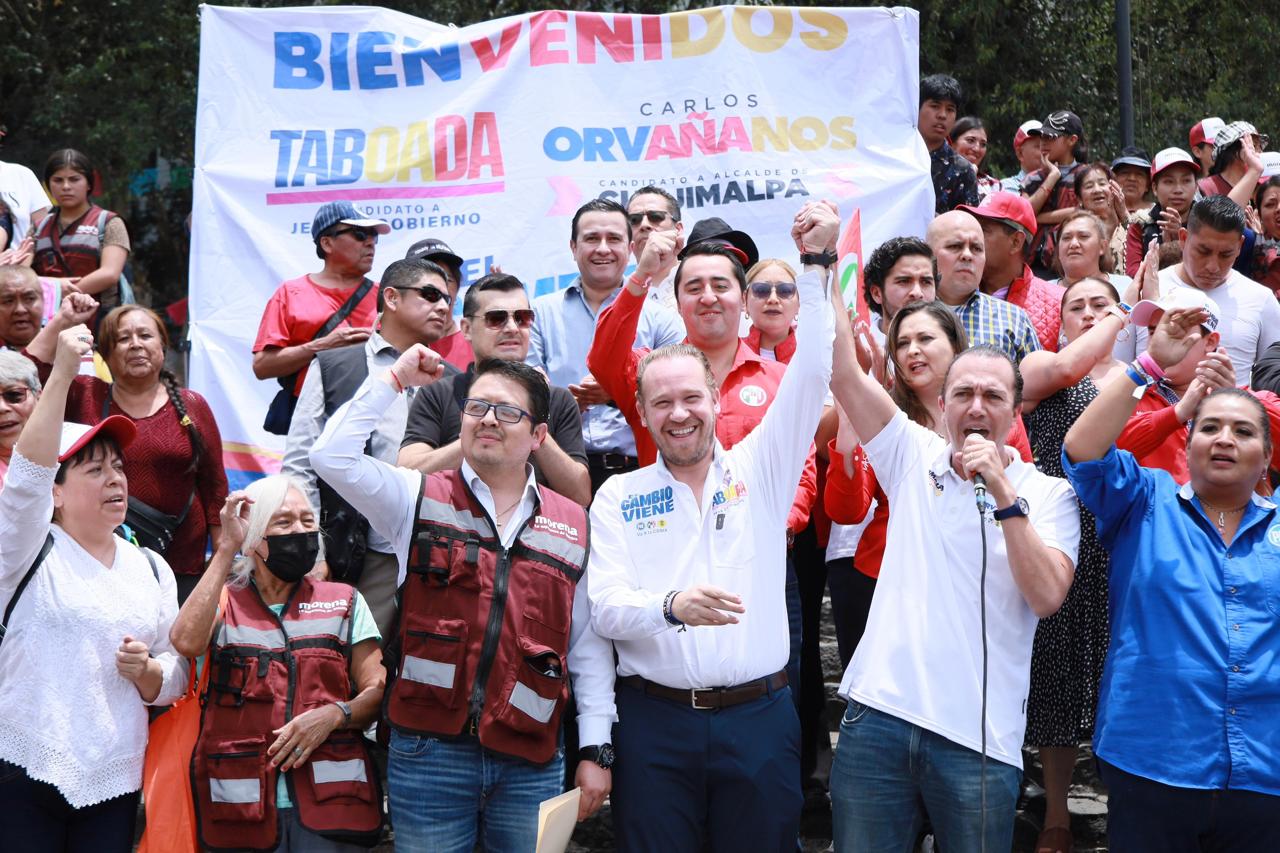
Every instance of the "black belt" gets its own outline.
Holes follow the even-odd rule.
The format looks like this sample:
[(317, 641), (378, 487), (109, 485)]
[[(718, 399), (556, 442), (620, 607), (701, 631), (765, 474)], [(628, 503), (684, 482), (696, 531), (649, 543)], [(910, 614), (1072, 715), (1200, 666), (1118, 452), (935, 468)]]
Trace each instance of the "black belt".
[(632, 470), (638, 467), (638, 458), (620, 453), (612, 452), (596, 453), (590, 451), (587, 455), (589, 467), (597, 468), (603, 470), (617, 470), (621, 471)]
[(787, 685), (788, 679), (784, 670), (769, 676), (731, 687), (697, 688), (675, 688), (657, 684), (637, 675), (618, 677), (618, 682), (642, 691), (648, 695), (657, 696), (681, 704), (686, 704), (697, 710), (715, 710), (740, 704), (760, 698)]

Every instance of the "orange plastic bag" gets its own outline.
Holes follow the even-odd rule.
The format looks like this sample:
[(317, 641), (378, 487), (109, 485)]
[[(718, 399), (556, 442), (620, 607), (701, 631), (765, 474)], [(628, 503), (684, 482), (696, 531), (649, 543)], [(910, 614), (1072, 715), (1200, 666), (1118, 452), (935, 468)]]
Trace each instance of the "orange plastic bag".
[(204, 669), (196, 683), (196, 661), (192, 661), (189, 689), (168, 711), (157, 718), (150, 725), (148, 745), (144, 761), (143, 790), (146, 820), (144, 832), (136, 853), (198, 853), (195, 812), (190, 781), (190, 762), (199, 731), (201, 712), (200, 698), (206, 688), (210, 667), (209, 656), (206, 652)]

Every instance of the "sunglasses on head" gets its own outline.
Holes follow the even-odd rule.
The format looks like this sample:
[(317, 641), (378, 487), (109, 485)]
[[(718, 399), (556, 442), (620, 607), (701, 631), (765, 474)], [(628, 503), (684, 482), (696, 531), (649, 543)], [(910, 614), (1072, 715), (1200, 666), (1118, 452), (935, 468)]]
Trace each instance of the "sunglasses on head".
[(479, 315), (470, 315), (473, 319), (478, 316), (483, 318), (486, 327), (493, 330), (501, 329), (505, 327), (510, 319), (514, 319), (517, 326), (522, 329), (526, 329), (531, 326), (535, 318), (535, 312), (531, 309), (519, 309), (511, 311), (501, 309), (487, 310)]
[(376, 240), (378, 235), (374, 230), (357, 227), (351, 227), (336, 231), (331, 235), (335, 238), (344, 234), (350, 234), (357, 242), (364, 242), (372, 238)]
[(19, 405), (26, 401), (31, 392), (29, 388), (24, 387), (20, 388), (11, 389), (0, 392), (0, 398), (10, 405)]
[(409, 291), (418, 293), (423, 299), (431, 303), (436, 303), (442, 300), (448, 302), (452, 301), (447, 292), (443, 292), (439, 289), (430, 285), (424, 286), (393, 286), (393, 289), (400, 291)]
[(749, 285), (751, 295), (758, 299), (767, 300), (774, 291), (780, 299), (788, 299), (794, 297), (797, 292), (797, 284), (790, 282), (779, 282), (757, 281)]
[(532, 415), (526, 411), (513, 405), (492, 403), (485, 400), (474, 398), (465, 398), (463, 402), (462, 410), (464, 414), (482, 420), (492, 408), (495, 418), (500, 422), (510, 424), (518, 424), (525, 416), (532, 421)]
[(646, 211), (638, 212), (628, 214), (628, 220), (633, 227), (639, 226), (643, 220), (647, 217), (650, 223), (655, 226), (660, 224), (669, 218), (674, 219), (675, 218), (669, 211), (661, 210), (650, 210)]

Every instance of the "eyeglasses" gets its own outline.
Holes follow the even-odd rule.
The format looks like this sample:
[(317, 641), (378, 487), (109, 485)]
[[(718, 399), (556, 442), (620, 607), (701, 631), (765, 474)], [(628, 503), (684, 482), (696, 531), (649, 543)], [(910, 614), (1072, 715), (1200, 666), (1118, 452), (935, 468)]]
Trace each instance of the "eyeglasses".
[(652, 225), (659, 225), (669, 218), (674, 221), (678, 221), (669, 211), (661, 210), (650, 210), (646, 211), (638, 212), (628, 214), (628, 219), (632, 227), (639, 226), (646, 217)]
[(478, 316), (482, 316), (486, 327), (492, 330), (503, 329), (511, 318), (520, 329), (528, 329), (535, 320), (535, 312), (531, 309), (519, 309), (511, 311), (501, 309), (487, 310), (481, 315), (467, 315), (473, 319)]
[(436, 303), (442, 300), (452, 304), (452, 300), (447, 292), (443, 292), (431, 285), (424, 286), (393, 286), (393, 289), (400, 291), (409, 291), (418, 293), (423, 299), (431, 303)]
[(797, 293), (797, 284), (790, 282), (779, 282), (757, 281), (749, 285), (751, 295), (760, 300), (767, 300), (775, 290), (778, 298), (783, 300), (795, 297)]
[(528, 418), (533, 421), (532, 414), (518, 407), (512, 405), (492, 403), (488, 401), (474, 398), (467, 398), (463, 400), (462, 410), (464, 414), (479, 419), (486, 417), (490, 410), (493, 409), (496, 419), (500, 422), (510, 424), (518, 424), (522, 418)]
[(362, 243), (372, 238), (376, 241), (378, 235), (376, 231), (356, 227), (337, 230), (330, 236), (337, 237), (344, 234), (349, 234), (357, 241)]
[(29, 388), (24, 387), (20, 388), (11, 389), (0, 392), (0, 398), (6, 403), (10, 405), (19, 405), (25, 402), (31, 393)]

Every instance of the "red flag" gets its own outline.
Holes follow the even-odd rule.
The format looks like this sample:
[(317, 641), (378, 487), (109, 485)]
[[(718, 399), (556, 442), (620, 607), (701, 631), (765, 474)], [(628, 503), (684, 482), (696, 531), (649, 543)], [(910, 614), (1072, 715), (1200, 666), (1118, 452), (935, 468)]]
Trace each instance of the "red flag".
[[(846, 303), (855, 305), (857, 316), (870, 323), (870, 312), (865, 300), (863, 284), (862, 242), (861, 235), (860, 208), (855, 208), (837, 247), (838, 265), (840, 272), (840, 287)], [(849, 292), (851, 287), (855, 289), (854, 295)]]

